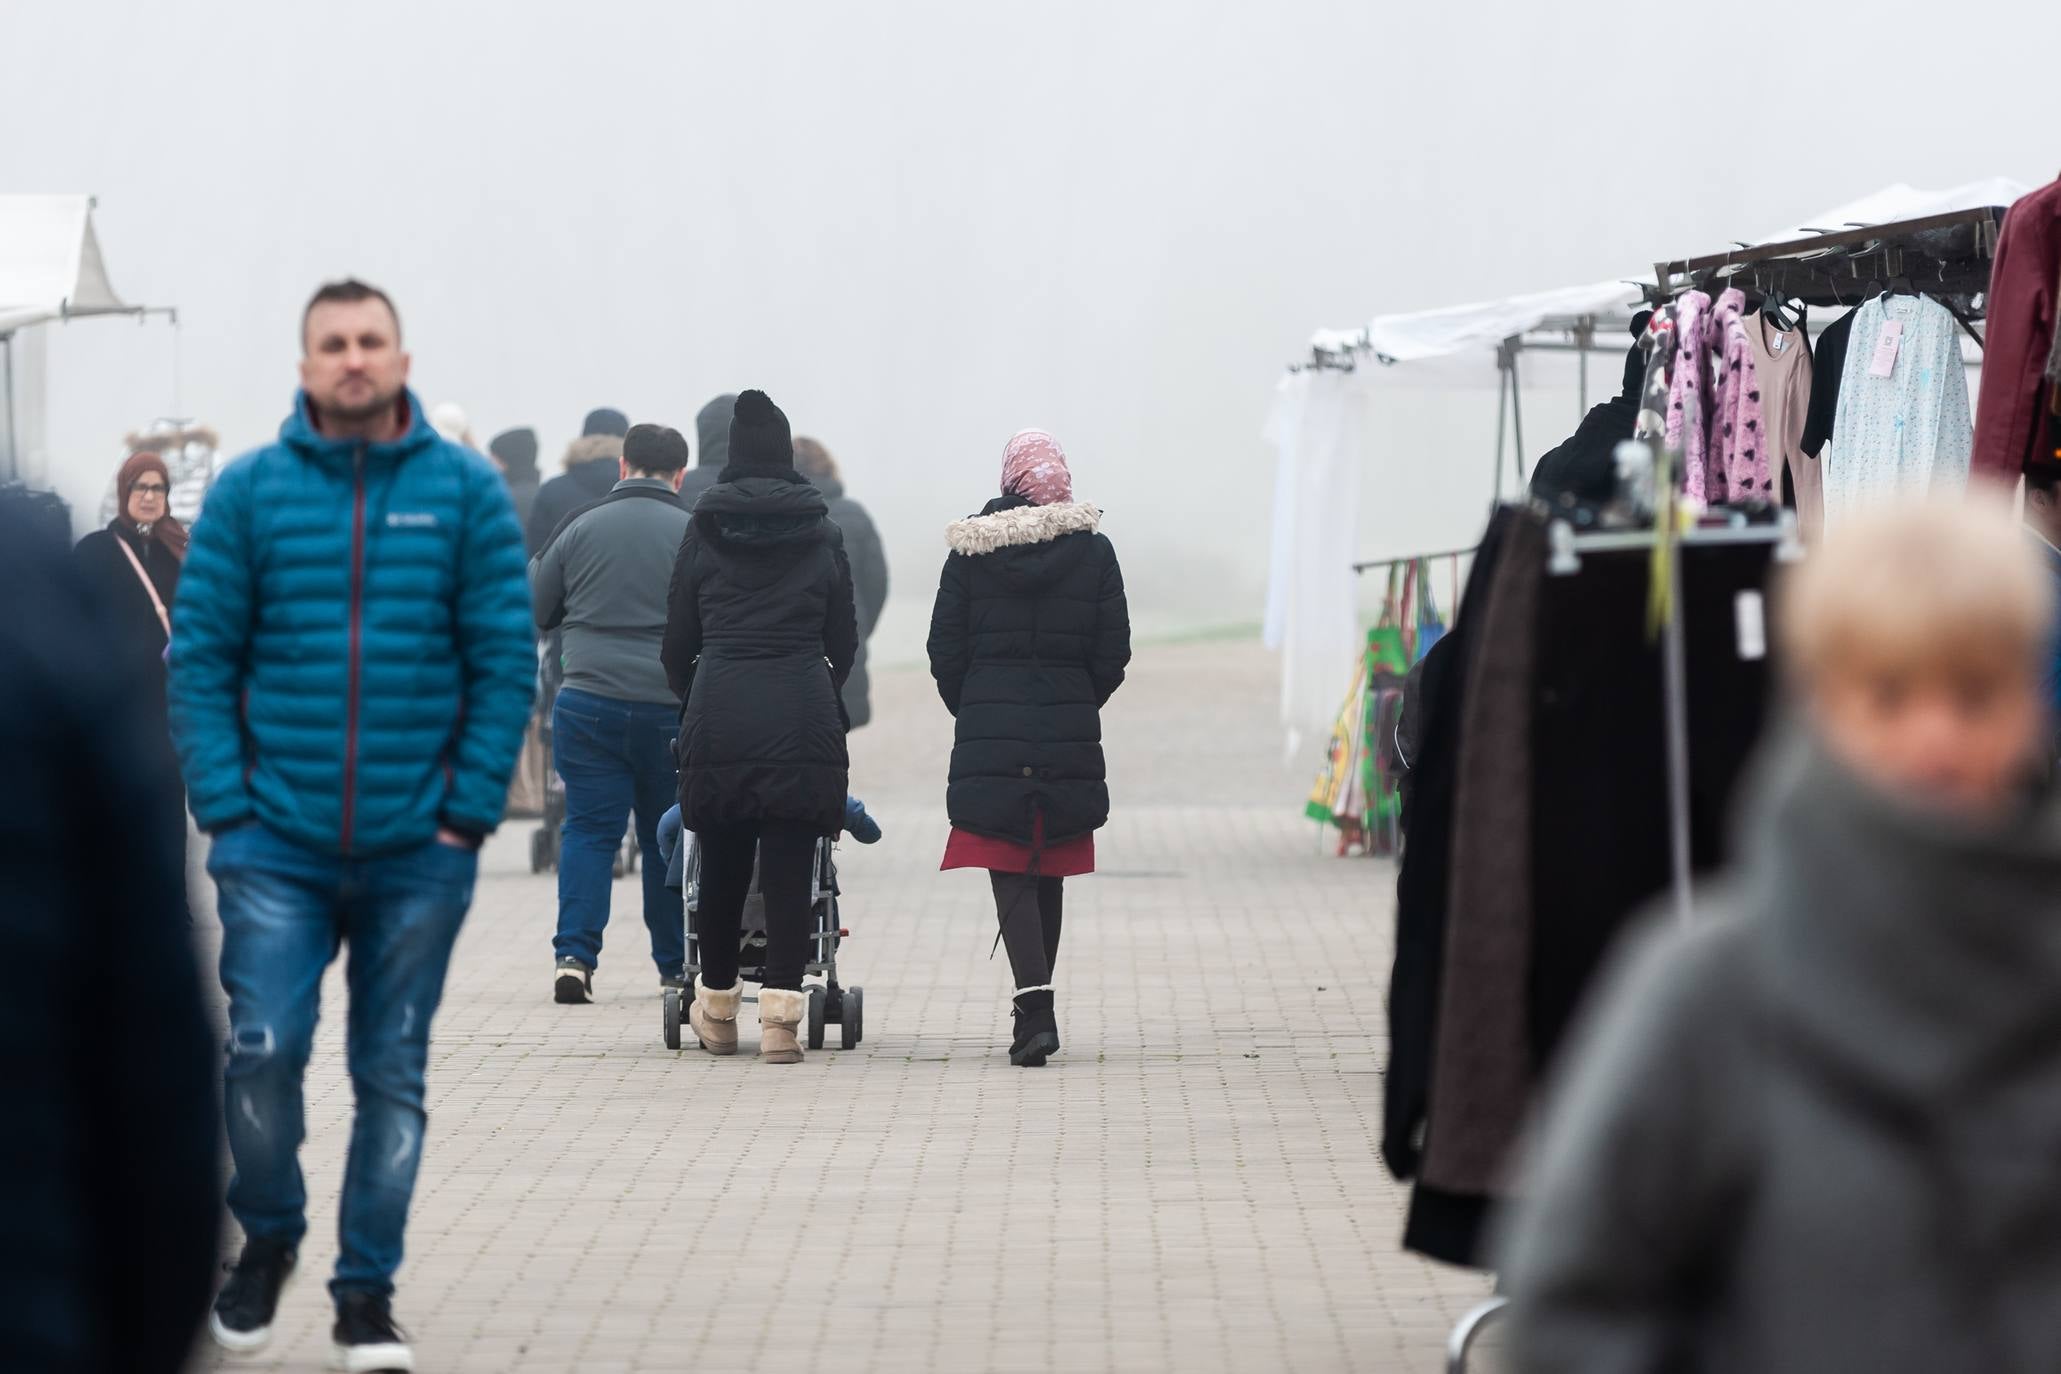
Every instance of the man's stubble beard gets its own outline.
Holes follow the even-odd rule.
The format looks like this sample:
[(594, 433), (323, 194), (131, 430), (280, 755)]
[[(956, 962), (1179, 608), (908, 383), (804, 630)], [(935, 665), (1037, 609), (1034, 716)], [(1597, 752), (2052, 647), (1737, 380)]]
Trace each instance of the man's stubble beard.
[(383, 396), (377, 396), (361, 406), (347, 406), (333, 402), (319, 407), (322, 414), (338, 421), (355, 424), (365, 422), (394, 411), (401, 397), (403, 389), (398, 387)]

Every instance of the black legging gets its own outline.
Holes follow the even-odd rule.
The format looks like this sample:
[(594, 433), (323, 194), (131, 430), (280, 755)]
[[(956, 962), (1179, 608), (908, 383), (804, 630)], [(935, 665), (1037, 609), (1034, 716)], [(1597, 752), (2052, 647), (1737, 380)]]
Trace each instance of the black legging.
[(749, 890), (756, 856), (764, 906), (767, 943), (762, 987), (799, 991), (807, 955), (815, 847), (819, 833), (807, 824), (767, 819), (721, 826), (697, 833), (700, 856), (700, 887), (695, 923), (702, 982), (712, 989), (729, 989), (737, 982), (741, 916)]
[(1062, 878), (990, 871), (1003, 943), (1007, 951), (1016, 988), (1032, 988), (1050, 985), (1060, 939), (1063, 905), (1063, 882)]

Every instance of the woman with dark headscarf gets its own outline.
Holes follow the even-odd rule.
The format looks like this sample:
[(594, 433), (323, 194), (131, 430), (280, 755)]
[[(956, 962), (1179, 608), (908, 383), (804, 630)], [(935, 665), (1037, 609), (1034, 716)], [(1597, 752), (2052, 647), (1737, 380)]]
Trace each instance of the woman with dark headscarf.
[[(173, 759), (166, 696), (166, 653), (170, 641), (171, 611), (190, 535), (169, 511), (170, 474), (161, 454), (142, 450), (129, 456), (117, 475), (117, 514), (107, 527), (90, 533), (77, 544), (76, 558), (95, 588), (119, 644), (133, 652), (133, 660), (122, 665), (124, 680), (136, 684), (135, 709), (149, 724), (148, 738), (164, 747), (166, 761)], [(179, 854), (185, 855), (187, 823), (183, 789), (176, 786), (171, 791), (172, 809), (159, 822), (176, 833)], [(166, 771), (176, 779), (177, 763), (169, 763)]]
[(808, 1003), (800, 988), (807, 957), (816, 843), (844, 827), (847, 791), (846, 725), (838, 694), (851, 669), (858, 641), (851, 572), (824, 498), (797, 470), (788, 419), (762, 391), (737, 396), (730, 425), (727, 463), (718, 482), (702, 493), (676, 557), (661, 655), (672, 688), (683, 700), (678, 752), (682, 822), (696, 834), (702, 863), (694, 933), (700, 962), (688, 1018), (703, 1049), (716, 1055), (736, 1052), (739, 1003), (739, 926), (757, 858), (767, 940), (759, 1005), (762, 1060), (795, 1064), (804, 1056), (796, 1033)]
[(957, 726), (946, 801), (952, 829), (943, 867), (987, 869), (1015, 984), (1012, 1064), (1037, 1068), (1059, 1048), (1051, 973), (1059, 943), (1064, 878), (1094, 871), (1094, 834), (1108, 819), (1109, 802), (1099, 712), (1121, 685), (1130, 656), (1130, 630), (1122, 575), (1096, 506), (1074, 502), (1066, 455), (1051, 434), (1033, 429), (1017, 433), (1005, 448), (1000, 496), (975, 516), (952, 524), (928, 644), (932, 674)]

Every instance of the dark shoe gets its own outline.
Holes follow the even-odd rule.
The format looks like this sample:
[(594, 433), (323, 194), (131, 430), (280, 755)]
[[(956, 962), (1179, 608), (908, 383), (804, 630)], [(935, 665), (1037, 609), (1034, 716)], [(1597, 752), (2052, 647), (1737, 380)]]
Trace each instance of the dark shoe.
[(1054, 1010), (1054, 993), (1050, 987), (1018, 990), (1014, 998), (1015, 1034), (1010, 1053), (1010, 1063), (1020, 1067), (1041, 1067), (1060, 1046)]
[(683, 973), (675, 975), (663, 975), (660, 982), (661, 994), (669, 990), (678, 991), (684, 994), (688, 988), (688, 983)]
[(333, 1331), (334, 1347), (331, 1367), (347, 1374), (405, 1374), (415, 1368), (407, 1336), (393, 1321), (388, 1297), (369, 1293), (346, 1293), (337, 1300), (337, 1318)]
[(255, 1353), (268, 1344), (280, 1296), (297, 1263), (296, 1249), (284, 1242), (259, 1238), (246, 1241), (238, 1260), (230, 1269), (230, 1276), (216, 1298), (209, 1320), (210, 1335), (222, 1349), (241, 1354)]
[(564, 1004), (584, 1004), (592, 1001), (592, 979), (594, 970), (574, 957), (564, 956), (556, 961), (554, 993), (556, 1003)]

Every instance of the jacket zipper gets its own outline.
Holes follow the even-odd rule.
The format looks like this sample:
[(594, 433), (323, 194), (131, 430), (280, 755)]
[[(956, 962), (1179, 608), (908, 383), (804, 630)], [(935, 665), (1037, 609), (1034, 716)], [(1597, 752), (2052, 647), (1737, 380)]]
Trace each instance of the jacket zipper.
[(351, 586), (349, 617), (345, 758), (343, 764), (343, 798), (340, 842), (342, 851), (348, 855), (352, 846), (355, 804), (355, 781), (360, 695), (363, 585), (365, 554), (365, 516), (364, 449), (361, 443), (354, 456), (354, 483)]

